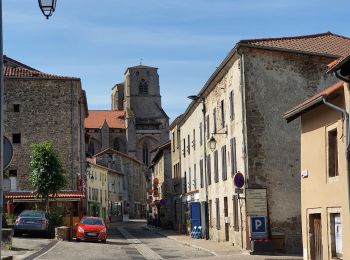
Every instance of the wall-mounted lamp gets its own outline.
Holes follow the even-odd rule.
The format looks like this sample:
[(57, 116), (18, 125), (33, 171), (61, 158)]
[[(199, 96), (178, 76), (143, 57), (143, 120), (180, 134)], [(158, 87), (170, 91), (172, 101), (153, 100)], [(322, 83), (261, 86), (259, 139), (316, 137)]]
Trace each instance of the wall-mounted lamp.
[(91, 167), (87, 162), (86, 167), (86, 174), (88, 178), (89, 176), (89, 178), (93, 183), (94, 179), (93, 172), (91, 171)]
[(212, 135), (208, 142), (209, 143), (209, 147), (212, 152), (216, 149), (216, 142), (217, 144), (215, 137), (214, 139), (214, 135), (220, 134), (224, 134), (226, 135), (228, 134), (227, 130), (224, 132), (219, 132), (221, 133), (215, 132), (217, 133), (212, 133)]

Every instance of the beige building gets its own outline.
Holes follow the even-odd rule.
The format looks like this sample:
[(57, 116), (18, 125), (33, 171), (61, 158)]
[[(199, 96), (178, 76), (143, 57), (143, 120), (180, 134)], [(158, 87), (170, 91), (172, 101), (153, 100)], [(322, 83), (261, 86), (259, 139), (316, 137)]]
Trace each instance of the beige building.
[(87, 215), (93, 216), (97, 216), (101, 217), (106, 220), (108, 215), (108, 168), (98, 165), (90, 161), (89, 163), (89, 170), (87, 173), (86, 190), (87, 188)]
[[(304, 259), (348, 259), (350, 255), (350, 243), (349, 184), (349, 112), (349, 84), (341, 81), (322, 91), (285, 113), (284, 117), (289, 122), (297, 118), (301, 117), (301, 206)], [(333, 63), (330, 72), (334, 72), (341, 79), (349, 83), (349, 56)]]
[[(198, 94), (197, 99), (192, 102), (176, 124), (178, 128), (172, 124), (172, 138), (179, 129), (180, 138), (176, 140), (175, 148), (180, 156), (179, 160), (173, 160), (173, 170), (176, 163), (181, 162), (182, 198), (188, 203), (199, 198), (188, 193), (188, 189), (196, 195), (198, 189), (202, 223), (206, 225), (204, 201), (208, 200), (209, 223), (209, 238), (218, 241), (228, 241), (236, 246), (249, 249), (260, 231), (255, 229), (250, 222), (260, 216), (264, 223), (264, 237), (269, 238), (274, 250), (301, 253), (302, 249), (300, 202), (300, 134), (300, 126), (297, 122), (288, 127), (280, 115), (307, 96), (312, 95), (335, 83), (337, 79), (330, 74), (324, 75), (327, 65), (336, 58), (346, 56), (350, 49), (350, 39), (328, 32), (321, 34), (280, 38), (244, 40), (238, 42), (207, 81)], [(239, 171), (245, 176), (245, 184), (242, 190), (236, 190), (232, 179)], [(201, 189), (201, 166), (203, 158), (203, 174), (207, 181)], [(216, 143), (215, 149), (211, 150), (207, 144), (212, 136)], [(258, 207), (254, 206), (257, 198), (260, 202)], [(203, 133), (203, 146), (199, 144)]]
[(171, 157), (170, 150), (171, 144), (170, 139), (169, 141), (161, 145), (156, 149), (152, 151), (153, 153), (152, 166), (150, 167), (152, 171), (152, 176), (151, 181), (153, 185), (152, 189), (153, 191), (152, 195), (153, 207), (152, 206), (153, 220), (156, 216), (160, 222), (160, 226), (164, 228), (173, 228), (173, 208), (174, 206), (173, 191), (171, 161)]

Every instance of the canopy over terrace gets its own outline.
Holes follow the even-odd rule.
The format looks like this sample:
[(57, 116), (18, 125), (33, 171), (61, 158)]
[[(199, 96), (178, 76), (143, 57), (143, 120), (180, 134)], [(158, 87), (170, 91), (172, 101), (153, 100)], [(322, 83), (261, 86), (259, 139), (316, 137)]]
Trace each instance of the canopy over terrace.
[[(84, 194), (78, 191), (61, 191), (55, 196), (50, 196), (49, 203), (51, 209), (58, 208), (63, 211), (64, 219), (64, 224), (69, 225), (73, 225), (74, 221), (83, 215), (82, 206), (83, 205), (82, 200), (85, 197)], [(20, 214), (23, 210), (28, 209), (44, 208), (42, 199), (39, 196), (38, 198), (36, 193), (28, 191), (18, 191), (14, 192), (5, 192), (4, 195), (6, 206), (6, 212), (10, 214), (14, 214), (16, 215)]]

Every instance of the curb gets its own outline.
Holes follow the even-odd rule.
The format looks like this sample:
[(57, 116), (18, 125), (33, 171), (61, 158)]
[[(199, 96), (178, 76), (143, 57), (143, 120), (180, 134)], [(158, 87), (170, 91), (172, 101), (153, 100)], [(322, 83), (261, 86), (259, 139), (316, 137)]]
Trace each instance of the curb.
[(61, 241), (56, 240), (54, 240), (39, 250), (34, 253), (29, 255), (22, 259), (25, 260), (31, 260), (36, 259), (41, 256), (48, 252), (49, 251)]
[(166, 238), (171, 239), (188, 246), (201, 250), (208, 252), (214, 255), (215, 256), (220, 256), (217, 253), (208, 249), (195, 245), (192, 244), (187, 242), (181, 241), (173, 237), (170, 237), (164, 234), (159, 231), (151, 229), (150, 228), (146, 226), (146, 229), (148, 229), (148, 231), (157, 233), (158, 234), (164, 237), (168, 237)]

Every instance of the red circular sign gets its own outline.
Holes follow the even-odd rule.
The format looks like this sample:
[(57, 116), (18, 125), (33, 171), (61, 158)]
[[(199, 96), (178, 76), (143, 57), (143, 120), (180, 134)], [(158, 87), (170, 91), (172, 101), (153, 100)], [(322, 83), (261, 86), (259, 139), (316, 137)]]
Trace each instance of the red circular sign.
[(244, 186), (245, 182), (244, 175), (240, 172), (238, 172), (234, 175), (233, 180), (235, 187), (240, 188), (242, 188)]

